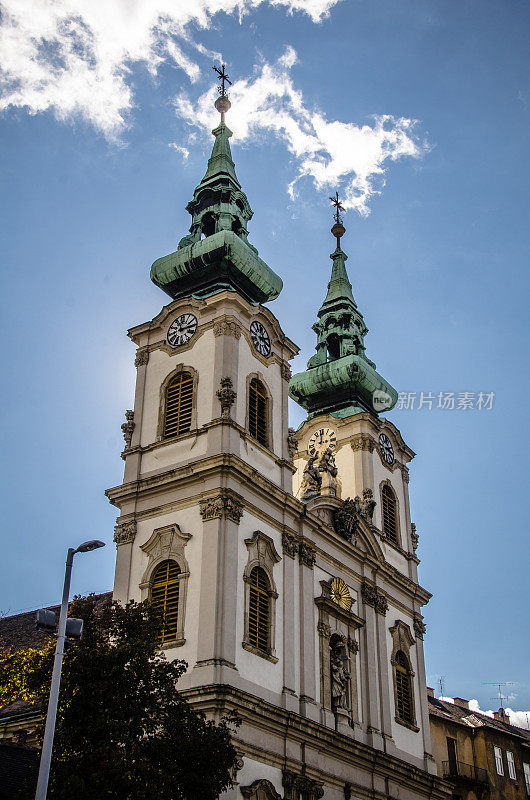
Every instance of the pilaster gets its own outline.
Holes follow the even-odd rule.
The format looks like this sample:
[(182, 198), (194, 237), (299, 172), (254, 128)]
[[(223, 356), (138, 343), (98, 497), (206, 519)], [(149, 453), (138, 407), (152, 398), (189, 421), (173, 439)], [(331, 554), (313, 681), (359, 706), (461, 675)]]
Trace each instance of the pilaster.
[(284, 708), (291, 711), (298, 712), (299, 708), (299, 702), (296, 696), (295, 649), (293, 645), (295, 641), (295, 610), (297, 606), (296, 597), (295, 572), (295, 566), (298, 555), (298, 541), (294, 535), (284, 531), (282, 539), (283, 547), (283, 685), (282, 701)]
[(300, 714), (314, 720), (318, 720), (319, 714), (316, 703), (315, 644), (315, 618), (313, 566), (315, 562), (315, 550), (308, 542), (300, 541), (298, 555), (299, 563), (300, 597)]

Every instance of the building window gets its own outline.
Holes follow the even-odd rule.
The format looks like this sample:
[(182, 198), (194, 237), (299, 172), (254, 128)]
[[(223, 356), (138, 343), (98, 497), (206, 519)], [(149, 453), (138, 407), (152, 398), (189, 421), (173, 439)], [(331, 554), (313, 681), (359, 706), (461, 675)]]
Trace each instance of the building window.
[(504, 777), (504, 771), (502, 755), (502, 751), (500, 747), (495, 746), (494, 749), (495, 759), (497, 774)]
[(398, 534), (398, 522), (397, 503), (393, 489), (388, 484), (384, 484), (381, 492), (382, 504), (382, 527), (384, 535), (391, 541), (397, 544), (399, 543)]
[(263, 652), (269, 652), (270, 610), (269, 585), (267, 576), (264, 570), (260, 567), (254, 567), (250, 573), (249, 588), (249, 605), (248, 638), (250, 644)]
[(245, 584), (244, 619), (244, 635), (242, 644), (243, 648), (274, 663), (278, 661), (275, 652), (275, 606), (278, 596), (274, 580), (274, 567), (281, 559), (276, 549), (272, 539), (261, 531), (255, 531), (245, 542), (248, 552), (248, 561), (244, 571), (243, 578)]
[(408, 661), (403, 651), (398, 651), (395, 657), (396, 698), (396, 710), (398, 718), (412, 725), (414, 720), (412, 702), (411, 679)]
[(507, 751), (506, 753), (508, 768), (509, 777), (514, 780), (516, 780), (516, 771), (513, 753), (511, 751)]
[(180, 569), (176, 561), (172, 560), (167, 560), (160, 563), (153, 573), (150, 591), (150, 602), (162, 619), (162, 629), (160, 638), (161, 644), (176, 639), (178, 624)]
[(268, 446), (268, 397), (264, 386), (257, 378), (253, 378), (250, 382), (249, 389), (249, 397), (248, 420), (250, 433), (261, 445)]
[(191, 429), (192, 414), (193, 406), (194, 384), (193, 376), (187, 372), (179, 372), (168, 383), (165, 390), (164, 422), (163, 429), (163, 438), (168, 438), (177, 436), (187, 432)]
[(524, 762), (523, 766), (525, 782), (527, 792), (530, 796), (530, 764)]

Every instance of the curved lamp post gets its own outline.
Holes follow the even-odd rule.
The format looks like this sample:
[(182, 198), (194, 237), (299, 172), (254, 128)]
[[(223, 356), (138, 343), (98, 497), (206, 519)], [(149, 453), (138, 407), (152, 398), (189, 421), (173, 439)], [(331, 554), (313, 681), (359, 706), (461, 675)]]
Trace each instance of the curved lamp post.
[(64, 584), (57, 634), (57, 638), (49, 699), (43, 743), (41, 754), (37, 787), (35, 796), (35, 800), (46, 800), (55, 727), (65, 641), (71, 573), (74, 554), (88, 552), (105, 546), (104, 542), (97, 540), (91, 540), (83, 543), (75, 549), (69, 547), (67, 555)]

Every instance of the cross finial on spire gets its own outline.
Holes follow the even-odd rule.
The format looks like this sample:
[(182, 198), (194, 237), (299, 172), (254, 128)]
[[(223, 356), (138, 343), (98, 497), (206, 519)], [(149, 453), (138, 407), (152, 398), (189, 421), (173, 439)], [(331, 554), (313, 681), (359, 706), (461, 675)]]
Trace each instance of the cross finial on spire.
[(228, 97), (225, 86), (225, 82), (232, 86), (232, 82), (229, 77), (225, 71), (225, 64), (223, 63), (220, 70), (216, 65), (212, 68), (217, 74), (220, 81), (220, 86), (218, 87), (218, 91), (221, 97)]
[(334, 197), (330, 196), (329, 198), (332, 204), (334, 205), (335, 209), (334, 217), (336, 224), (341, 224), (340, 211), (344, 211), (344, 208), (340, 200), (338, 194), (337, 190)]
[(340, 250), (340, 238), (345, 234), (345, 229), (341, 219), (340, 212), (345, 210), (338, 196), (338, 191), (336, 191), (335, 196), (330, 196), (329, 199), (335, 208), (334, 217), (335, 222), (331, 230), (332, 234), (336, 237), (337, 245), (337, 250)]

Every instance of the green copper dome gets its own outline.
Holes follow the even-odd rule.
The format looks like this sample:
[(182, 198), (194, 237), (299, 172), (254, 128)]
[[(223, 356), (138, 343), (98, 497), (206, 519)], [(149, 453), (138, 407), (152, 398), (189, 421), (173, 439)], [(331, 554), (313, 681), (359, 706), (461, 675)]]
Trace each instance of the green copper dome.
[(177, 251), (156, 260), (151, 267), (151, 280), (174, 299), (185, 296), (205, 297), (227, 289), (237, 291), (253, 303), (262, 303), (275, 299), (283, 287), (282, 281), (259, 256), (257, 249), (248, 242), (247, 224), (252, 217), (253, 212), (237, 178), (229, 141), (232, 133), (224, 122), (225, 111), (230, 107), (230, 100), (224, 94), (216, 101), (216, 107), (221, 113), (221, 124), (212, 131), (215, 140), (205, 175), (195, 190), (193, 198), (186, 207), (192, 218), (190, 233), (180, 240)]
[(333, 266), (326, 297), (318, 313), (318, 321), (312, 326), (317, 336), (316, 354), (309, 359), (306, 371), (292, 376), (289, 386), (289, 395), (309, 412), (309, 418), (319, 414), (329, 413), (338, 417), (347, 417), (362, 411), (377, 413), (374, 407), (374, 393), (376, 393), (376, 408), (388, 410), (394, 406), (398, 397), (396, 390), (376, 372), (375, 364), (365, 355), (364, 338), (368, 330), (354, 299), (345, 264), (348, 256), (341, 250), (340, 239), (345, 230), (338, 221), (332, 230), (337, 237), (337, 247), (331, 255)]

